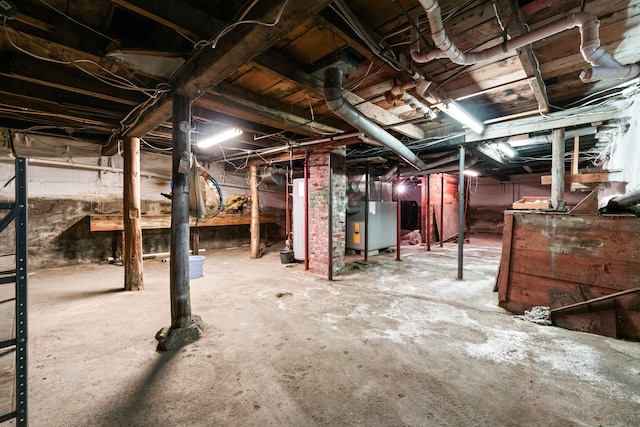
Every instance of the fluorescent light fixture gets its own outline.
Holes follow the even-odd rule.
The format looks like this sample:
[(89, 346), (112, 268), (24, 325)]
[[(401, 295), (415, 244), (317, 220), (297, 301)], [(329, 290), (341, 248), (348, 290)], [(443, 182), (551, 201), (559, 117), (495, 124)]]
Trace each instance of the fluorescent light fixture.
[(481, 135), (484, 130), (484, 126), (482, 123), (472, 116), (453, 100), (448, 99), (439, 105), (440, 110), (442, 111), (458, 122), (474, 131), (476, 133)]
[(511, 158), (517, 157), (518, 153), (512, 146), (505, 142), (501, 142), (499, 143), (498, 144), (498, 149), (507, 156)]
[(243, 133), (241, 129), (236, 128), (232, 128), (222, 132), (210, 137), (200, 140), (197, 144), (198, 147), (203, 148), (209, 147), (213, 145), (218, 144), (222, 142), (230, 139)]
[(467, 170), (464, 170), (464, 175), (466, 175), (472, 177), (476, 177), (480, 175), (480, 173), (474, 170), (469, 169), (465, 169)]

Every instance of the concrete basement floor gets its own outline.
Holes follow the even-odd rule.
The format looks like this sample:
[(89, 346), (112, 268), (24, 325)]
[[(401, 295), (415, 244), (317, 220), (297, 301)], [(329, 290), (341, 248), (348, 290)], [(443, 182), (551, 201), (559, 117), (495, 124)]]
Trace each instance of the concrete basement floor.
[(538, 325), (517, 319), (497, 306), (497, 294), (492, 292), (500, 256), (500, 240), (473, 236), (465, 249), (465, 281), (455, 281), (457, 245), (434, 246), (431, 254), (416, 246), (402, 246), (402, 262), (395, 261), (395, 253), (370, 257), (379, 263), (363, 270), (353, 269), (331, 282), (304, 271), (303, 264), (280, 264), (279, 243), (270, 247), (262, 259), (250, 260), (248, 248), (207, 251), (203, 277), (191, 281), (192, 312), (201, 315), (207, 329), (200, 340), (172, 353), (157, 353), (155, 333), (170, 324), (169, 263), (156, 259), (144, 261), (146, 290), (139, 292), (122, 292), (123, 267), (114, 265), (86, 265), (38, 271), (30, 275), (29, 418), (31, 426), (199, 426), (236, 425), (497, 426), (640, 425), (640, 344)]

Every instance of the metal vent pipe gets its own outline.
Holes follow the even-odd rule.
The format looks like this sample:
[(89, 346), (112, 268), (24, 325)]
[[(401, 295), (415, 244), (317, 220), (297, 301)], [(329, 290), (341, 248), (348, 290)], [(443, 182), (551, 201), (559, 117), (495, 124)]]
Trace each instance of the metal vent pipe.
[(347, 122), (371, 138), (378, 141), (398, 155), (412, 166), (419, 170), (424, 170), (427, 166), (417, 155), (410, 150), (401, 142), (365, 116), (352, 105), (346, 101), (342, 95), (342, 89), (343, 71), (338, 68), (327, 68), (324, 74), (324, 94), (326, 103), (330, 110)]

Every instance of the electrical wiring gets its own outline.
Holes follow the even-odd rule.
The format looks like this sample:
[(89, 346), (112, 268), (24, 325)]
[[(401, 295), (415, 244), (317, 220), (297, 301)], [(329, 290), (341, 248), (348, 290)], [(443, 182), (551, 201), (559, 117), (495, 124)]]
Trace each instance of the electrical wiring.
[[(230, 24), (223, 28), (213, 39), (209, 40), (202, 40), (194, 44), (194, 48), (202, 48), (207, 46), (211, 46), (212, 50), (216, 48), (218, 43), (221, 38), (239, 25), (252, 24), (263, 26), (271, 27), (276, 26), (279, 22), (281, 18), (283, 12), (289, 0), (285, 0), (278, 11), (275, 19), (273, 22), (269, 22), (257, 20), (241, 20)], [(252, 8), (255, 2), (249, 7)], [(246, 16), (246, 12), (243, 16)]]
[[(17, 43), (13, 41), (9, 33), (7, 23), (6, 16), (3, 21), (4, 30), (7, 40), (13, 48), (31, 57), (47, 62), (63, 65), (71, 65), (77, 68), (77, 69), (106, 84), (121, 89), (138, 91), (152, 98), (171, 90), (171, 86), (166, 83), (162, 83), (154, 89), (144, 88), (137, 85), (124, 77), (118, 75), (105, 68), (96, 62), (90, 59), (66, 60), (59, 60), (39, 55), (22, 48)], [(100, 75), (80, 66), (80, 64), (91, 64), (106, 73), (105, 77)], [(65, 57), (64, 52), (61, 52), (61, 57)], [(14, 30), (17, 36), (18, 32)]]
[[(367, 45), (372, 52), (390, 66), (397, 71), (402, 71), (404, 66), (396, 61), (395, 57), (396, 55), (392, 52), (384, 48), (381, 50), (377, 45), (376, 47), (377, 42), (371, 38), (371, 36), (361, 27), (360, 23), (350, 17), (350, 12), (347, 6), (339, 0), (331, 4), (331, 7), (347, 24)], [(383, 53), (384, 51), (391, 52), (394, 58), (387, 58)]]
[(144, 140), (142, 137), (141, 139), (140, 139), (143, 144), (154, 150), (161, 151), (172, 151), (173, 147), (169, 146), (171, 147), (163, 148), (157, 147)]
[(218, 146), (219, 150), (220, 150), (223, 157), (224, 161), (234, 167), (236, 172), (238, 171), (246, 168), (248, 164), (251, 154), (250, 150), (247, 152), (247, 156), (243, 165), (242, 166), (238, 166), (227, 159), (224, 149), (219, 144)]
[[(585, 105), (589, 105), (592, 101), (589, 99), (605, 93), (619, 89), (623, 89), (623, 90), (610, 96), (622, 95), (624, 88), (626, 88), (634, 85), (638, 86), (640, 83), (640, 78), (636, 78), (623, 82), (615, 86), (595, 92), (584, 97), (577, 101), (567, 104), (567, 108), (580, 104)], [(604, 97), (610, 97), (609, 95)]]
[(324, 132), (314, 127), (315, 119), (315, 115), (313, 107), (311, 103), (311, 100), (306, 92), (305, 91), (305, 95), (307, 99), (309, 106), (311, 116), (311, 120), (308, 124), (314, 131), (320, 135), (324, 136), (335, 135), (339, 133), (340, 132)]

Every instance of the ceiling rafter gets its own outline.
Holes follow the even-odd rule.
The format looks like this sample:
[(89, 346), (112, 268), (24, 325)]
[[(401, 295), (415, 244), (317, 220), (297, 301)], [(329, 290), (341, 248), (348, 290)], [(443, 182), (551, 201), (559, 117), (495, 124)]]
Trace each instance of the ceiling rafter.
[[(528, 46), (517, 49), (517, 54), (520, 62), (527, 76), (531, 78), (530, 85), (533, 92), (538, 103), (538, 108), (544, 112), (549, 111), (549, 102), (547, 97), (545, 84), (541, 74), (538, 61), (530, 44)], [(495, 3), (498, 15), (501, 21), (507, 25), (507, 34), (512, 38), (519, 36), (527, 32), (523, 23), (522, 14), (516, 3), (510, 0), (496, 0)]]

